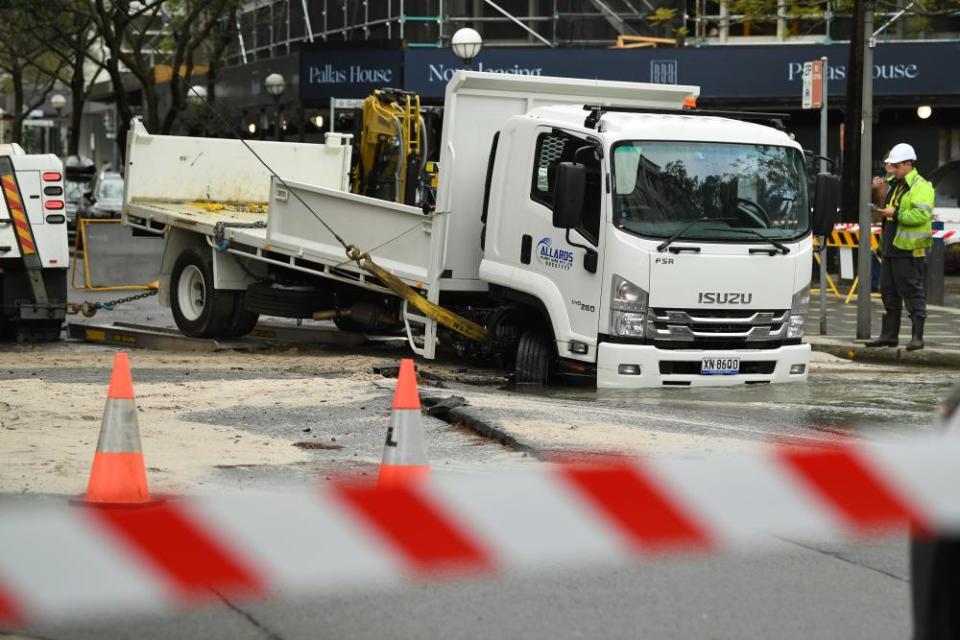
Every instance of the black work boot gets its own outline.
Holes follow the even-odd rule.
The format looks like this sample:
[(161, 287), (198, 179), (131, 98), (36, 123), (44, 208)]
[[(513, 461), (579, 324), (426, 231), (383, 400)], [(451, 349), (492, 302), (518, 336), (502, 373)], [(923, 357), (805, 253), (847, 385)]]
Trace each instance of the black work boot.
[(896, 347), (898, 344), (898, 338), (902, 316), (885, 313), (882, 317), (882, 330), (880, 335), (876, 340), (868, 341), (864, 343), (866, 347)]
[(925, 321), (925, 317), (912, 317), (912, 337), (906, 348), (907, 351), (912, 351), (922, 349), (924, 348), (923, 334)]

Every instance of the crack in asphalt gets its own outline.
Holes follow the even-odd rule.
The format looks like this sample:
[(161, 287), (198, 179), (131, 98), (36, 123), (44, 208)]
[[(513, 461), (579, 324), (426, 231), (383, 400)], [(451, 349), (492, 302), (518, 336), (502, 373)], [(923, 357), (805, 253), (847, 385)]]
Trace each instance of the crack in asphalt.
[(910, 583), (910, 579), (857, 561), (846, 557), (838, 553), (825, 550), (782, 537), (776, 536), (779, 539), (785, 542), (841, 561), (845, 563), (865, 569), (877, 573), (904, 583)]
[(252, 614), (235, 604), (217, 590), (213, 589), (213, 591), (226, 606), (244, 618), (271, 640), (284, 640), (284, 637), (270, 629), (261, 622)]

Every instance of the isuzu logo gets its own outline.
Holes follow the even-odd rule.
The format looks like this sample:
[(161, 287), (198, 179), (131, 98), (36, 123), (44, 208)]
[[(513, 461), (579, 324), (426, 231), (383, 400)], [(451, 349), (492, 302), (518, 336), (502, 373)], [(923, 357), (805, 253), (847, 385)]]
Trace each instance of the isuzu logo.
[(698, 295), (698, 300), (700, 304), (750, 304), (752, 300), (752, 293), (728, 292), (700, 292)]

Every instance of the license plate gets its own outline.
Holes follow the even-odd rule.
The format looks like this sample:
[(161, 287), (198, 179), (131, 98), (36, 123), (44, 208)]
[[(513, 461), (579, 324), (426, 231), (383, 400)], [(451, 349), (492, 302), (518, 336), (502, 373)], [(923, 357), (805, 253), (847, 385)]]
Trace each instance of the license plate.
[(740, 361), (739, 357), (707, 357), (702, 359), (701, 370), (701, 375), (731, 375), (739, 373), (740, 367)]

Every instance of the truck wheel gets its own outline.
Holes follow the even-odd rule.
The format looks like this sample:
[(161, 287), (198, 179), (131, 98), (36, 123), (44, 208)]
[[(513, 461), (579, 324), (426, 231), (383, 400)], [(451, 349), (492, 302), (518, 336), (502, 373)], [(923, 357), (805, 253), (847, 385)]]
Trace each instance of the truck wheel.
[(543, 333), (536, 331), (526, 331), (521, 336), (518, 344), (515, 369), (515, 383), (520, 384), (546, 385), (549, 379), (553, 350), (552, 344)]
[(246, 309), (245, 304), (245, 294), (241, 291), (234, 292), (235, 304), (233, 315), (225, 335), (228, 337), (241, 337), (250, 333), (255, 327), (259, 319), (259, 313), (253, 312)]
[(243, 309), (266, 315), (293, 318), (311, 318), (315, 311), (331, 308), (334, 304), (329, 292), (317, 287), (301, 285), (288, 286), (274, 285), (267, 283), (254, 283), (249, 286), (244, 294)]
[(187, 336), (201, 338), (217, 337), (224, 336), (233, 319), (236, 302), (234, 291), (217, 291), (214, 287), (212, 258), (209, 251), (194, 247), (189, 247), (180, 254), (174, 264), (171, 276), (171, 309), (178, 328)]

